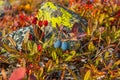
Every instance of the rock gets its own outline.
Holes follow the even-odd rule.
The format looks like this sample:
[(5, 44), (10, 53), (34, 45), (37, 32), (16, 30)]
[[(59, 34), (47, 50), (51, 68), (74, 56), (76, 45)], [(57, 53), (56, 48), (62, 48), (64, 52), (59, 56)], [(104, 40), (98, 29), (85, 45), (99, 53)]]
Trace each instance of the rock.
[[(78, 14), (61, 6), (55, 3), (51, 2), (45, 2), (41, 4), (37, 17), (38, 17), (38, 19), (44, 18), (42, 19), (48, 20), (49, 24), (45, 31), (47, 37), (49, 35), (50, 38), (51, 34), (54, 34), (55, 32), (54, 28), (55, 29), (56, 29), (56, 25), (57, 23), (59, 27), (61, 24), (64, 28), (62, 29), (65, 29), (66, 32), (70, 32), (71, 31), (74, 24), (77, 23), (77, 25), (79, 29), (78, 31), (80, 32), (84, 32), (84, 31), (83, 27), (84, 29), (88, 24), (86, 19), (82, 17)], [(46, 36), (45, 38), (47, 38)]]
[[(74, 23), (79, 23), (81, 25), (82, 24), (86, 26), (88, 25), (87, 20), (79, 15), (80, 14), (76, 14), (76, 13), (61, 6), (55, 3), (49, 2), (45, 2), (41, 4), (37, 17), (40, 19), (43, 18), (46, 20), (48, 20), (50, 24), (49, 25), (53, 26), (51, 27), (56, 27), (56, 23), (59, 25), (63, 24), (61, 25), (71, 28), (72, 27)], [(81, 26), (80, 26), (81, 28), (83, 27)]]
[[(44, 41), (46, 41), (50, 39), (52, 35), (52, 34), (56, 34), (55, 37), (55, 41), (58, 37), (58, 33), (59, 29), (56, 28), (56, 23), (59, 28), (61, 27), (60, 25), (64, 26), (63, 27), (62, 30), (66, 32), (67, 37), (64, 36), (62, 32), (60, 35), (63, 39), (66, 38), (66, 39), (69, 38), (69, 34), (72, 30), (73, 25), (76, 23), (77, 23), (77, 27), (79, 27), (78, 30), (79, 28), (78, 32), (80, 33), (84, 32), (83, 26), (84, 27), (88, 25), (87, 22), (88, 21), (77, 14), (72, 11), (69, 10), (55, 3), (49, 2), (44, 2), (46, 3), (42, 3), (39, 10), (37, 17), (39, 19), (41, 19), (43, 16), (46, 21), (47, 19), (49, 23), (48, 26), (45, 27), (45, 32)], [(20, 50), (22, 45), (22, 41), (23, 41), (25, 37), (25, 33), (29, 30), (30, 30), (30, 33), (34, 35), (33, 27), (32, 26), (28, 26), (30, 27), (27, 27), (20, 29), (16, 31), (14, 31), (10, 34), (9, 34), (5, 36), (10, 36), (15, 41), (17, 45), (16, 47), (19, 51)], [(4, 40), (4, 39), (5, 38), (1, 39)], [(9, 42), (8, 43), (10, 46)]]
[[(6, 37), (9, 36), (15, 41), (17, 45), (16, 46), (17, 49), (20, 50), (21, 50), (22, 43), (25, 37), (26, 32), (30, 30), (30, 34), (33, 34), (33, 27), (31, 26), (27, 26), (29, 27), (25, 27), (18, 30), (16, 31), (11, 32), (13, 33), (6, 35), (3, 39), (2, 37), (2, 41), (5, 40)], [(12, 46), (8, 40), (7, 43), (8, 44), (10, 45), (8, 46)]]

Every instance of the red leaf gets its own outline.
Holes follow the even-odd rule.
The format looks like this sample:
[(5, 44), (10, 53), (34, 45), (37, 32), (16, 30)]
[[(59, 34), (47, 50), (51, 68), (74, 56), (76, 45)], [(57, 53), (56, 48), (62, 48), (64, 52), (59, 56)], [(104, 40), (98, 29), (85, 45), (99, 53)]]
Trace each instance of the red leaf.
[(79, 27), (78, 23), (75, 23), (72, 28), (71, 32), (75, 34), (78, 34), (78, 27)]
[(20, 15), (19, 13), (19, 18), (22, 20), (26, 19), (25, 18), (25, 13), (21, 13)]
[(9, 79), (10, 80), (20, 80), (24, 78), (26, 73), (26, 69), (23, 67), (19, 68), (18, 68), (14, 70)]
[(37, 20), (39, 20), (35, 17), (32, 22), (32, 24), (36, 24), (35, 25), (37, 24)]
[(82, 34), (79, 34), (78, 33), (77, 38), (81, 38), (86, 36), (88, 34), (84, 33), (80, 33)]

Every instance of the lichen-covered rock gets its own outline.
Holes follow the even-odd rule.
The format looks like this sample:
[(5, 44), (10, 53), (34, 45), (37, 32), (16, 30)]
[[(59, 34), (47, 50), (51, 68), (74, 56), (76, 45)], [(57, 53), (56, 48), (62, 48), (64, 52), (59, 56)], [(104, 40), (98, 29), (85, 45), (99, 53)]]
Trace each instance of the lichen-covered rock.
[(79, 23), (84, 25), (87, 26), (87, 21), (78, 14), (74, 13), (74, 12), (63, 7), (57, 4), (50, 2), (44, 2), (46, 3), (42, 3), (37, 16), (40, 20), (43, 16), (44, 19), (48, 20), (50, 24), (52, 27), (56, 27), (56, 23), (59, 25), (63, 24), (62, 25), (67, 27), (72, 28), (73, 24), (75, 23)]
[[(16, 43), (16, 49), (21, 50), (22, 43), (25, 38), (25, 33), (26, 35), (27, 31), (30, 31), (30, 34), (33, 34), (33, 27), (31, 26), (27, 27), (25, 27), (20, 29), (16, 31), (14, 31), (10, 34), (7, 35), (3, 38), (2, 39), (3, 42), (6, 38), (7, 37), (11, 37)], [(10, 47), (11, 46), (12, 48), (12, 46), (9, 41), (7, 41), (7, 45), (8, 43)]]
[[(79, 33), (85, 32), (84, 31), (83, 27), (87, 26), (87, 22), (86, 19), (83, 18), (79, 15), (75, 13), (74, 12), (67, 9), (55, 3), (49, 2), (45, 2), (41, 4), (37, 17), (39, 21), (41, 19), (48, 20), (49, 23), (48, 26), (45, 27), (45, 33), (44, 40), (46, 41), (50, 39), (52, 35), (52, 34), (56, 34), (55, 37), (56, 40), (58, 37), (58, 31), (60, 31), (56, 28), (56, 24), (60, 27), (61, 24), (63, 27), (62, 29), (67, 33), (67, 36), (66, 38), (70, 37), (69, 36), (68, 34), (71, 33), (72, 28), (75, 23), (77, 23), (77, 26), (79, 30), (78, 29)], [(29, 30), (30, 30), (30, 33), (33, 34), (34, 34), (33, 28), (31, 25), (30, 27), (26, 27), (13, 32), (13, 33), (7, 35), (5, 36), (10, 36), (15, 41), (17, 45), (16, 48), (20, 50), (22, 45), (22, 41), (24, 40), (26, 32)], [(65, 37), (63, 34), (63, 33), (60, 34), (62, 39), (63, 38)]]
[[(55, 3), (51, 2), (45, 2), (41, 4), (37, 17), (39, 21), (41, 19), (48, 20), (49, 24), (48, 25), (45, 29), (45, 38), (44, 40), (46, 41), (50, 39), (52, 35), (52, 34), (56, 34), (55, 40), (56, 39), (58, 38), (58, 34), (57, 36), (59, 30), (56, 28), (56, 24), (60, 27), (62, 24), (63, 28), (62, 28), (67, 34), (67, 36), (69, 36), (68, 34), (71, 33), (72, 30), (75, 23), (76, 24), (77, 22), (78, 32), (78, 33), (82, 33), (84, 32), (84, 28), (87, 27), (88, 24), (86, 19), (82, 17), (78, 14), (61, 6)], [(64, 37), (63, 33), (61, 33), (62, 38), (65, 38), (65, 35)], [(66, 38), (70, 38), (68, 37), (66, 37)]]

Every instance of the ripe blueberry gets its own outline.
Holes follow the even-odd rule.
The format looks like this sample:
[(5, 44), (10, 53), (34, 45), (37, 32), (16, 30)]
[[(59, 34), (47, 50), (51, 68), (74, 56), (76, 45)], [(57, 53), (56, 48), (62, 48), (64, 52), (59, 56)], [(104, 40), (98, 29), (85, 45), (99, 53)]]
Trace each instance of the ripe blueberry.
[(66, 42), (62, 42), (61, 48), (63, 51), (67, 50), (69, 46), (68, 42), (64, 41)]
[(57, 40), (54, 44), (54, 48), (59, 48), (60, 47), (62, 42), (59, 40)]

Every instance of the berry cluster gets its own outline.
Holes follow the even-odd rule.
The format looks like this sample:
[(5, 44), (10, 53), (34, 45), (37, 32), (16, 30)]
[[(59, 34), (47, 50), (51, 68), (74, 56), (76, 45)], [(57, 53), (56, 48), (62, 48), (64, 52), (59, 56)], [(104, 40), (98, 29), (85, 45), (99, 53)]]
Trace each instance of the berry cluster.
[(56, 42), (55, 40), (54, 47), (55, 48), (60, 48), (64, 51), (68, 49), (69, 47), (69, 43), (67, 41), (63, 41), (63, 43), (61, 40), (57, 40)]
[(32, 24), (36, 25), (36, 24), (40, 27), (44, 26), (48, 26), (48, 21), (46, 20), (39, 20), (35, 17), (32, 22)]

